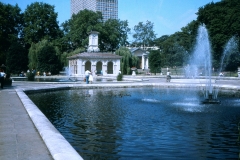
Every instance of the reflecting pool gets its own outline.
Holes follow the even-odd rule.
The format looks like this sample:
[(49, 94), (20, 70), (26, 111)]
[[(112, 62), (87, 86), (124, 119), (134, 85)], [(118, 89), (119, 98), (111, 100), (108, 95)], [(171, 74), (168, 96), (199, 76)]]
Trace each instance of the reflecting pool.
[(220, 104), (202, 104), (203, 95), (200, 91), (192, 89), (165, 89), (154, 87), (146, 88), (123, 88), (87, 89), (65, 90), (43, 93), (27, 94), (30, 98), (77, 151), (84, 159), (185, 159), (238, 159), (239, 149), (237, 142), (239, 134), (238, 129), (238, 124), (240, 121), (240, 94), (236, 92), (220, 91), (218, 97), (221, 102)]

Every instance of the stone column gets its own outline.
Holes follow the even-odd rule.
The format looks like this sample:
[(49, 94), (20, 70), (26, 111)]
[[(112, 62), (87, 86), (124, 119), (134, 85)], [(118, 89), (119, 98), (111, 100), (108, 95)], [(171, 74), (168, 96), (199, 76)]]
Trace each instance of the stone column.
[(145, 66), (145, 58), (143, 54), (142, 57), (142, 67), (141, 65), (142, 69), (146, 69), (144, 68)]
[(105, 75), (107, 74), (106, 69), (107, 71), (107, 65), (105, 64), (103, 64), (102, 70), (102, 74)]
[(92, 66), (92, 72), (91, 70), (92, 74), (92, 75), (96, 75), (96, 65), (94, 63)]
[(82, 64), (81, 71), (81, 75), (84, 75), (85, 77), (85, 65)]
[(69, 73), (67, 74), (71, 75), (71, 60), (69, 60), (68, 68), (65, 68), (66, 73), (67, 72), (66, 69), (68, 69)]
[(148, 70), (149, 66), (149, 60), (147, 56), (146, 58), (146, 67)]

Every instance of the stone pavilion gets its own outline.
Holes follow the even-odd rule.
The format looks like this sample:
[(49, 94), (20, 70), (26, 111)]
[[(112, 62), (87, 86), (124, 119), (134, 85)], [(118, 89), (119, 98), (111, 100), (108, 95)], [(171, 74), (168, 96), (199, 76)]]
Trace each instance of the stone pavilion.
[(98, 47), (98, 36), (99, 32), (93, 31), (89, 33), (89, 45), (87, 51), (87, 52), (80, 53), (72, 56), (68, 57), (69, 63), (69, 75), (72, 76), (84, 76), (86, 70), (90, 70), (93, 74), (98, 75), (117, 76), (119, 72), (120, 68), (120, 64), (121, 56), (115, 54), (111, 52), (100, 52), (99, 48)]

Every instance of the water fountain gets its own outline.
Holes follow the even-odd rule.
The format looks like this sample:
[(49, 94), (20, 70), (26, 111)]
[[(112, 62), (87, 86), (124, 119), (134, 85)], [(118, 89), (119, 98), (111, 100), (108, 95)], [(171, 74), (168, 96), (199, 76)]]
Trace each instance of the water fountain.
[(229, 61), (230, 55), (235, 52), (233, 51), (236, 50), (237, 50), (237, 46), (238, 46), (236, 42), (237, 42), (236, 39), (236, 37), (234, 36), (231, 38), (230, 39), (225, 46), (224, 49), (221, 61), (219, 73), (221, 73), (224, 68), (225, 68)]
[(73, 81), (73, 82), (77, 81), (77, 78), (76, 77), (72, 77), (70, 76), (70, 72), (69, 67), (64, 67), (64, 71), (63, 72), (61, 72), (65, 74), (63, 75), (67, 77), (69, 81)]
[(202, 101), (202, 103), (207, 104), (219, 103), (221, 102), (217, 99), (217, 95), (216, 92), (213, 87), (212, 82), (212, 65), (211, 58), (212, 60), (211, 53), (211, 47), (209, 39), (208, 32), (204, 24), (198, 27), (198, 34), (196, 40), (196, 45), (194, 49), (193, 54), (189, 63), (188, 70), (193, 75), (191, 76), (195, 77), (199, 75), (198, 71), (200, 67), (201, 68), (203, 69), (202, 71), (205, 76), (206, 82), (203, 91), (204, 96), (205, 100)]
[[(205, 26), (206, 25), (201, 25), (198, 30), (198, 33), (196, 41), (196, 45), (194, 49), (193, 56), (190, 62), (190, 66), (187, 67), (188, 74), (189, 73), (193, 73), (193, 76), (197, 76), (199, 75), (198, 70), (200, 67), (204, 68), (204, 72), (206, 81), (205, 86), (202, 91), (203, 91), (204, 96), (205, 100), (202, 101), (202, 103), (207, 104), (212, 104), (219, 103), (221, 102), (217, 99), (218, 91), (219, 90), (216, 86), (215, 89), (212, 84), (212, 72), (211, 51), (211, 47), (209, 39), (207, 30)], [(232, 37), (227, 43), (224, 48), (224, 51), (222, 57), (220, 66), (219, 73), (221, 73), (224, 68), (225, 68), (227, 63), (228, 63), (230, 55), (234, 52), (233, 51), (237, 49), (236, 37)], [(221, 76), (220, 74), (218, 75)]]

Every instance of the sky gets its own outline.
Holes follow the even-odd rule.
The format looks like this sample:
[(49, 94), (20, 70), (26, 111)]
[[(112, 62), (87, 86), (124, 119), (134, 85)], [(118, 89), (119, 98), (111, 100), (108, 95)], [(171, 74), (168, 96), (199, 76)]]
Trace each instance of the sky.
[[(199, 8), (207, 4), (212, 2), (216, 3), (222, 0), (118, 0), (118, 18), (121, 20), (127, 20), (132, 32), (135, 25), (136, 25), (140, 22), (146, 23), (147, 20), (154, 24), (154, 32), (157, 34), (156, 37), (160, 37), (164, 35), (169, 35), (173, 34), (178, 31), (181, 31), (181, 28), (184, 27), (193, 20), (196, 20), (197, 16), (196, 14)], [(70, 19), (71, 15), (71, 5), (70, 7), (71, 0), (0, 0), (2, 3), (14, 5), (18, 4), (18, 5), (24, 13), (26, 6), (37, 1), (38, 2), (48, 3), (49, 4), (55, 6), (55, 10), (58, 14), (58, 18), (59, 24), (66, 21), (66, 20)], [(131, 39), (131, 36), (128, 38)]]

